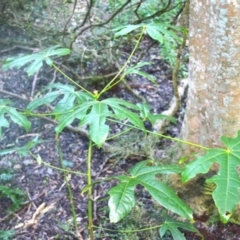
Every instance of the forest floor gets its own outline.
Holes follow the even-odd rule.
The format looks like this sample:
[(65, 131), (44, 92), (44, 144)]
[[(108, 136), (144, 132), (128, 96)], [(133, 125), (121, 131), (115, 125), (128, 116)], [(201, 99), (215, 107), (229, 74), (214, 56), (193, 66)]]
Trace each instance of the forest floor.
[[(61, 168), (57, 148), (56, 138), (53, 124), (45, 119), (31, 117), (32, 125), (31, 130), (27, 133), (12, 122), (10, 128), (4, 129), (0, 142), (1, 150), (24, 145), (35, 137), (42, 141), (35, 147), (31, 149), (32, 155), (21, 157), (15, 152), (1, 156), (0, 169), (10, 169), (14, 175), (11, 185), (20, 189), (26, 194), (25, 199), (18, 210), (10, 214), (8, 210), (11, 204), (10, 200), (6, 198), (0, 198), (0, 230), (15, 230), (14, 240), (34, 240), (67, 239), (71, 240), (80, 239), (88, 240), (87, 225), (87, 198), (80, 193), (86, 183), (85, 177), (77, 173), (86, 171), (86, 163), (88, 147), (88, 139), (68, 130), (64, 130), (60, 136), (60, 143), (65, 166), (69, 170), (76, 172), (66, 174), (73, 192), (74, 204), (77, 215), (78, 230), (81, 237), (77, 237), (72, 224), (72, 217), (66, 182), (61, 171), (52, 167)], [(137, 205), (126, 219), (117, 224), (110, 224), (108, 217), (108, 190), (117, 182), (111, 181), (104, 181), (94, 186), (94, 225), (99, 226), (95, 231), (96, 239), (101, 240), (122, 239), (141, 240), (155, 240), (160, 239), (156, 230), (136, 233), (123, 233), (119, 230), (128, 229), (138, 229), (160, 224), (167, 213), (151, 199), (148, 193), (139, 187), (135, 190), (138, 200)], [(110, 153), (95, 148), (93, 153), (92, 172), (95, 181), (125, 173), (136, 163), (147, 158), (151, 155), (155, 157), (156, 161), (169, 161), (169, 154), (166, 150), (171, 145), (170, 141), (160, 139), (156, 142), (151, 142), (147, 136), (135, 131), (124, 135), (118, 140), (109, 142), (111, 145), (121, 147), (121, 152)], [(108, 96), (117, 97), (136, 103), (140, 101), (135, 95), (144, 97), (151, 106), (154, 113), (160, 113), (168, 108), (173, 95), (171, 77), (171, 69), (159, 56), (156, 49), (152, 49), (145, 57), (144, 61), (152, 61), (152, 65), (145, 67), (146, 72), (155, 76), (157, 83), (155, 84), (141, 77), (137, 77), (126, 79), (136, 95), (128, 91), (123, 84), (109, 92)], [(4, 72), (0, 70), (1, 93), (0, 98), (10, 98), (18, 109), (24, 109), (28, 103), (20, 98), (3, 93), (3, 91), (12, 93), (18, 96), (29, 96), (32, 91), (37, 92), (54, 79), (48, 68), (44, 67), (38, 74), (37, 80), (30, 79), (23, 70), (12, 70)], [(240, 239), (240, 227), (234, 224), (222, 225), (206, 225), (209, 216), (203, 212), (201, 216), (196, 217), (196, 226), (207, 240), (215, 239), (234, 240)], [(185, 102), (183, 98), (183, 103), (176, 115), (177, 123), (168, 125), (164, 133), (176, 138), (179, 134), (184, 115)], [(184, 192), (184, 198), (190, 198), (195, 192), (195, 198), (199, 192), (198, 189), (203, 186), (200, 180), (198, 186), (196, 184)], [(198, 235), (184, 231), (187, 240), (201, 239)], [(117, 132), (123, 127), (119, 124), (113, 124), (111, 132)], [(66, 83), (65, 79), (58, 74), (55, 81)], [(39, 164), (34, 156), (41, 158), (46, 164)], [(3, 58), (17, 53), (7, 52)], [(166, 236), (162, 239), (170, 240), (172, 236)], [(96, 85), (92, 88), (101, 87), (102, 83)], [(107, 231), (103, 228), (115, 230), (116, 232)]]

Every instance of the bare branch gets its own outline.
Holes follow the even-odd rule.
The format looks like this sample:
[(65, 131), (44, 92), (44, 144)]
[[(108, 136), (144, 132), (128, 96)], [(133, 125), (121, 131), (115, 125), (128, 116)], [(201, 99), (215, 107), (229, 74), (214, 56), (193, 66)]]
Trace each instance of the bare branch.
[[(101, 23), (97, 24), (89, 25), (84, 28), (76, 35), (75, 36), (70, 45), (71, 50), (73, 46), (73, 44), (77, 38), (79, 36), (84, 32), (89, 29), (91, 28), (104, 26), (105, 25), (108, 23), (126, 7), (131, 1), (132, 0), (128, 0), (114, 13), (105, 21)], [(75, 31), (79, 29), (79, 26), (77, 27), (73, 30), (75, 32), (77, 32)]]

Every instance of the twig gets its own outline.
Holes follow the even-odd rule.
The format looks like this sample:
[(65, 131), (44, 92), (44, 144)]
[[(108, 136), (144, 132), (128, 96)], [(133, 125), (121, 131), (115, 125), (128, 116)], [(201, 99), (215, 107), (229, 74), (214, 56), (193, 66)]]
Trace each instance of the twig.
[(39, 72), (38, 70), (34, 76), (34, 78), (32, 84), (32, 88), (30, 97), (33, 98), (34, 96), (35, 89), (38, 78), (39, 80), (38, 76)]
[(172, 2), (172, 0), (168, 0), (168, 3), (167, 4), (164, 8), (157, 11), (153, 14), (144, 18), (138, 20), (133, 23), (135, 24), (139, 24), (146, 20), (151, 19), (157, 16), (159, 17), (159, 16), (168, 11), (169, 11), (168, 9)]
[(119, 71), (115, 72), (114, 72), (107, 74), (103, 75), (91, 76), (82, 77), (72, 70), (63, 64), (58, 64), (62, 67), (60, 68), (64, 68), (68, 71), (73, 74), (76, 79), (77, 77), (77, 80), (85, 81), (88, 80), (97, 81), (102, 80), (106, 78), (109, 78), (115, 76), (118, 72)]
[(127, 80), (123, 80), (122, 82), (126, 89), (131, 93), (142, 102), (146, 102), (146, 99), (142, 96), (141, 96), (138, 94), (134, 92), (134, 91), (126, 81)]
[[(69, 23), (71, 20), (75, 12), (77, 3), (77, 0), (74, 0), (74, 2), (72, 12), (70, 16), (67, 20), (65, 24), (63, 32), (67, 32), (69, 30), (67, 28)], [(63, 42), (64, 40), (65, 35), (63, 38)]]
[(6, 52), (11, 51), (18, 48), (26, 50), (29, 50), (35, 52), (35, 51), (39, 51), (39, 48), (34, 48), (26, 47), (18, 45), (16, 45), (12, 47), (7, 49), (1, 50), (0, 53), (2, 53)]
[[(120, 8), (109, 17), (106, 21), (102, 22), (103, 23), (89, 25), (85, 27), (77, 34), (75, 36), (70, 44), (70, 49), (74, 48), (73, 47), (74, 42), (75, 42), (78, 37), (79, 36), (85, 31), (91, 28), (104, 26), (104, 25), (108, 24), (111, 20), (115, 18), (115, 16), (119, 14), (125, 7), (126, 6), (131, 2), (131, 0), (127, 0)], [(73, 32), (75, 32), (81, 27), (77, 26), (74, 30), (73, 28)]]
[(18, 98), (19, 99), (26, 101), (29, 101), (29, 99), (23, 96), (9, 92), (4, 90), (0, 89), (0, 93), (6, 94), (6, 95)]
[(89, 17), (94, 4), (94, 1), (92, 0), (90, 0), (90, 2), (87, 7), (88, 7), (87, 10), (87, 11), (83, 20), (81, 24), (77, 27), (78, 29), (82, 27), (82, 25), (83, 27)]
[(50, 82), (50, 84), (54, 83), (56, 79), (57, 74), (56, 76), (57, 71), (58, 70), (54, 69), (53, 76), (53, 78)]

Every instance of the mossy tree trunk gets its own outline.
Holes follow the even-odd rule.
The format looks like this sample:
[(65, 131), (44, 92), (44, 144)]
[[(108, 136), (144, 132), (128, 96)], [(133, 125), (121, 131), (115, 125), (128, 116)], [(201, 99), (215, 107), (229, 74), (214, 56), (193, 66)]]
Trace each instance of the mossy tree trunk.
[(225, 135), (233, 138), (240, 129), (240, 0), (234, 0), (213, 1), (205, 0), (190, 0), (190, 7), (189, 47), (190, 53), (189, 76), (189, 85), (186, 115), (181, 134), (182, 139), (209, 147), (220, 147), (220, 136)]

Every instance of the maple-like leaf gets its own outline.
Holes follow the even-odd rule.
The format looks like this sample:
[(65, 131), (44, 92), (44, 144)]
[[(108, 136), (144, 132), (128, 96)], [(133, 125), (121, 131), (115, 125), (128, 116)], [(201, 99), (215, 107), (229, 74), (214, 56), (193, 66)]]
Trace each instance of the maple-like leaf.
[(176, 165), (168, 166), (148, 166), (148, 163), (152, 161), (147, 160), (139, 163), (134, 166), (130, 171), (130, 176), (119, 176), (115, 177), (121, 182), (116, 186), (109, 191), (110, 197), (108, 205), (110, 209), (110, 222), (118, 222), (127, 215), (135, 204), (134, 188), (139, 184), (145, 187), (145, 188), (156, 201), (164, 207), (172, 211), (189, 220), (193, 220), (192, 211), (176, 194), (172, 189), (163, 183), (157, 180), (155, 177), (156, 174), (162, 174), (179, 173), (183, 170)]
[(56, 45), (39, 52), (28, 55), (25, 55), (14, 57), (9, 58), (3, 62), (2, 68), (5, 70), (10, 69), (15, 67), (19, 69), (20, 68), (28, 64), (26, 68), (26, 70), (29, 76), (30, 76), (37, 72), (43, 66), (43, 62), (45, 62), (49, 65), (52, 66), (53, 62), (50, 58), (50, 56), (55, 56), (53, 55), (59, 56), (63, 56), (68, 54), (72, 51), (71, 50), (66, 48), (62, 48), (61, 49), (59, 45)]
[(184, 235), (179, 229), (180, 228), (189, 231), (197, 233), (199, 236), (203, 237), (195, 226), (191, 223), (187, 222), (183, 222), (175, 220), (168, 218), (167, 218), (160, 228), (159, 233), (159, 234), (162, 239), (163, 237), (167, 231), (170, 231), (174, 240), (186, 240), (185, 236)]
[(240, 131), (239, 131), (236, 138), (221, 137), (221, 141), (226, 145), (226, 149), (212, 149), (208, 150), (207, 154), (198, 158), (186, 165), (185, 169), (182, 173), (182, 177), (183, 183), (194, 177), (200, 173), (204, 173), (208, 172), (214, 162), (219, 164), (219, 169), (217, 174), (207, 180), (208, 183), (212, 183), (216, 184), (216, 187), (212, 193), (212, 196), (217, 207), (219, 211), (222, 222), (226, 223), (230, 218), (240, 200), (239, 191), (240, 184), (240, 180), (238, 171), (240, 164)]
[(29, 130), (31, 126), (31, 122), (22, 114), (16, 110), (16, 108), (10, 106), (8, 106), (13, 104), (10, 100), (6, 99), (0, 99), (0, 136), (1, 138), (2, 131), (2, 127), (8, 128), (9, 127), (9, 123), (7, 118), (5, 118), (6, 116), (10, 117), (11, 120), (17, 124), (25, 128), (26, 132), (27, 131)]

